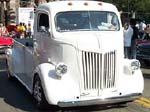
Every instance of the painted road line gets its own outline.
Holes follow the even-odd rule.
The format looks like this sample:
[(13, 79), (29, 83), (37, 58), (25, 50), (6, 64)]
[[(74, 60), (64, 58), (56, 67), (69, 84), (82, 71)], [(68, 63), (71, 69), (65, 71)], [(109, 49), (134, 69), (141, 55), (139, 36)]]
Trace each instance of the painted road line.
[(146, 107), (146, 108), (150, 108), (150, 99), (148, 99), (143, 97), (138, 98), (140, 99), (135, 100), (135, 102), (140, 104)]

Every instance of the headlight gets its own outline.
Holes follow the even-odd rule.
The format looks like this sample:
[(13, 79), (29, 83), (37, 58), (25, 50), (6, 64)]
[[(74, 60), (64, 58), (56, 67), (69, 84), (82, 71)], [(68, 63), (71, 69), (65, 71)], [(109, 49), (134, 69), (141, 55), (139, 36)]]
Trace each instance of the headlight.
[(12, 54), (12, 50), (11, 49), (7, 49), (5, 52), (6, 55), (8, 56)]
[(140, 62), (138, 60), (134, 60), (136, 61), (131, 62), (131, 67), (132, 71), (134, 71), (140, 69)]
[(63, 76), (67, 71), (67, 65), (64, 64), (64, 63), (60, 63), (55, 66), (56, 74), (59, 76)]
[(140, 65), (141, 65), (139, 61), (135, 59), (124, 59), (124, 73), (127, 75), (133, 75), (135, 71), (140, 69)]

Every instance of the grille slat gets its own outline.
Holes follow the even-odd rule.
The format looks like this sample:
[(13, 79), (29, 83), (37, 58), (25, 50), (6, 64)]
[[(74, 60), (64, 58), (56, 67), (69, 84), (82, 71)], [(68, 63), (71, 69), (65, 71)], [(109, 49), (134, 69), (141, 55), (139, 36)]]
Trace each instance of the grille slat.
[(92, 86), (93, 84), (94, 88), (96, 87), (95, 80), (96, 82), (95, 73), (95, 63), (94, 58), (94, 54), (92, 52), (92, 66), (93, 72), (92, 70), (93, 79), (92, 84), (93, 82)]
[(97, 73), (98, 69), (98, 63), (97, 65), (98, 61), (98, 56), (99, 55), (95, 54), (95, 65), (96, 63), (95, 70), (95, 83), (96, 87), (94, 88), (98, 88), (98, 79), (97, 81), (98, 77), (98, 71)]
[(85, 53), (82, 53), (83, 66), (83, 70), (85, 75), (84, 74), (83, 80), (84, 84), (84, 88), (86, 91), (87, 87), (86, 84), (87, 86), (87, 82), (86, 79), (87, 81), (86, 73), (87, 75), (86, 64), (86, 60), (85, 56), (86, 58)]
[(83, 74), (83, 82), (84, 90), (99, 89), (104, 89), (115, 88), (116, 82), (116, 51), (113, 51), (111, 52), (103, 54), (101, 53), (86, 52), (82, 52), (82, 58)]
[(92, 64), (92, 55), (91, 57), (92, 53), (89, 53), (89, 64), (90, 70), (89, 68), (90, 74), (89, 73), (90, 83), (90, 89), (92, 89), (92, 82), (93, 76), (92, 78), (93, 74), (92, 71), (93, 73)]

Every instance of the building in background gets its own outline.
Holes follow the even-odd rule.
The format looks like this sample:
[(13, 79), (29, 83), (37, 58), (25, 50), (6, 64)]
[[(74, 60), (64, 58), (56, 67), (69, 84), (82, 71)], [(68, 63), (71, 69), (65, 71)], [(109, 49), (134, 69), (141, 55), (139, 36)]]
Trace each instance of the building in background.
[(16, 11), (15, 11), (18, 6), (19, 8), (20, 1), (18, 0), (0, 0), (0, 22), (1, 22), (6, 24), (15, 23)]
[(17, 8), (22, 7), (34, 7), (34, 8), (40, 4), (45, 2), (54, 1), (52, 0), (0, 0), (0, 21), (1, 23), (10, 24), (16, 24), (16, 17), (17, 11), (16, 13)]

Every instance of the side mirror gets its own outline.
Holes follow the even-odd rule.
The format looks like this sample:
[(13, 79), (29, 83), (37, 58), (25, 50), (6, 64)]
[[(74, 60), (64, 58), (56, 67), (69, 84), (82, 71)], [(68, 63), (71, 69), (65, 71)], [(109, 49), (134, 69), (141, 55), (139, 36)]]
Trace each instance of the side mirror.
[(40, 26), (40, 31), (45, 33), (49, 34), (50, 37), (51, 35), (51, 29), (44, 26)]
[(46, 27), (44, 26), (40, 26), (40, 31), (43, 32), (47, 32)]

